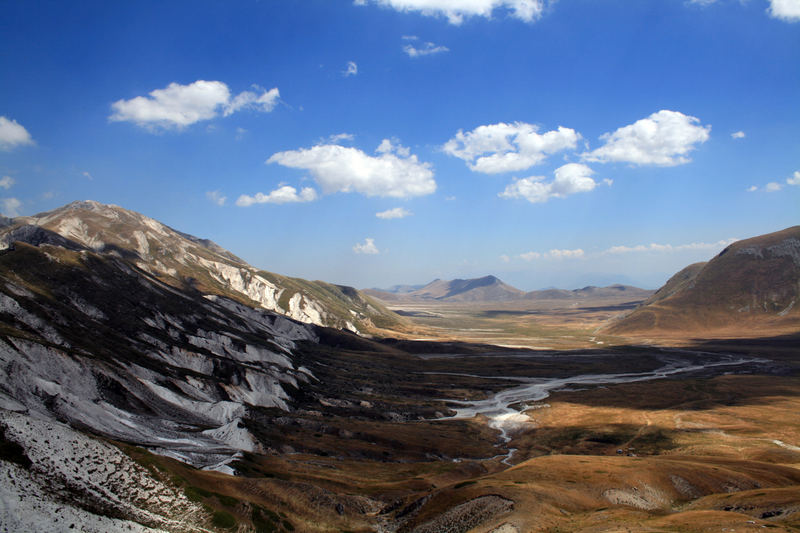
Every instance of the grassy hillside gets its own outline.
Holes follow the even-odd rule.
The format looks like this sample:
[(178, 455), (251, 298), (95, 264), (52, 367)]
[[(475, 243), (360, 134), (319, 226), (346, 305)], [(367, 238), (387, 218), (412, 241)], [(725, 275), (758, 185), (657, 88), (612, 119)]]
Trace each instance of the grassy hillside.
[(606, 328), (605, 332), (611, 334), (641, 334), (694, 332), (698, 334), (715, 333), (725, 335), (750, 331), (757, 335), (800, 331), (800, 225), (781, 231), (733, 243), (709, 262), (691, 265), (675, 275), (652, 297), (636, 310)]

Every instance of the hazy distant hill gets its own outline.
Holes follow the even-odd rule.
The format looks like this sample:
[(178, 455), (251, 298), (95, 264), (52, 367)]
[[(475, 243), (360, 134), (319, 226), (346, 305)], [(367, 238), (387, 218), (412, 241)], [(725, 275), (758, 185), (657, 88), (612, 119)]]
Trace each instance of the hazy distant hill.
[(370, 289), (363, 292), (387, 302), (418, 302), (431, 301), (454, 302), (497, 302), (527, 300), (557, 300), (578, 299), (585, 300), (618, 299), (622, 298), (631, 301), (643, 300), (653, 295), (653, 291), (622, 285), (613, 285), (606, 287), (588, 286), (577, 290), (549, 289), (526, 292), (509, 285), (492, 275), (480, 278), (470, 279), (443, 280), (437, 279), (422, 287), (412, 290), (388, 290)]
[(665, 285), (633, 312), (607, 327), (607, 332), (623, 334), (631, 333), (697, 331), (731, 328), (756, 332), (771, 329), (800, 331), (800, 225), (780, 231), (736, 242), (729, 246), (709, 262), (690, 265), (673, 276)]
[(436, 301), (459, 302), (494, 301), (507, 301), (521, 298), (525, 292), (506, 284), (496, 277), (490, 275), (481, 278), (448, 280), (437, 279), (426, 285), (413, 291), (401, 293), (377, 290), (362, 291), (387, 302), (398, 301)]
[(532, 291), (525, 294), (525, 299), (537, 300), (560, 299), (591, 299), (628, 298), (632, 301), (639, 300), (643, 300), (653, 295), (654, 291), (626, 285), (615, 284), (605, 287), (588, 286), (580, 289), (571, 290), (555, 289), (549, 289)]

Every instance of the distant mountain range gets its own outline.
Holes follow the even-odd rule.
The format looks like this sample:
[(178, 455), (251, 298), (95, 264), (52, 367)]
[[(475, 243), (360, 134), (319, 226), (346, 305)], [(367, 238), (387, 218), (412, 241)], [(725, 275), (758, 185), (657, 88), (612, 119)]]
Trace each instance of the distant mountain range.
[(608, 333), (621, 334), (698, 332), (727, 329), (731, 332), (763, 333), (768, 334), (780, 331), (800, 331), (800, 226), (794, 226), (781, 231), (735, 242), (726, 248), (709, 262), (692, 264), (674, 275), (666, 284), (635, 310), (605, 328)]
[(526, 292), (505, 283), (495, 276), (490, 275), (485, 277), (470, 279), (459, 279), (448, 281), (437, 279), (424, 286), (399, 285), (387, 290), (373, 289), (362, 290), (362, 292), (388, 303), (437, 301), (444, 302), (500, 302), (534, 300), (603, 299), (614, 298), (622, 298), (631, 301), (644, 300), (653, 295), (654, 291), (619, 284), (602, 287), (589, 286), (576, 290), (549, 289)]

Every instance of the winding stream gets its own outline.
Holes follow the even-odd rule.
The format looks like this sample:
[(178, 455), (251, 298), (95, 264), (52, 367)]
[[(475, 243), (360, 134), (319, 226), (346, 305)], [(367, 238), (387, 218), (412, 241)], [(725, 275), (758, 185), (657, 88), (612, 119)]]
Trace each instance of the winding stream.
[[(511, 440), (509, 433), (531, 421), (530, 417), (523, 412), (531, 407), (526, 404), (547, 399), (552, 391), (571, 387), (629, 383), (653, 380), (724, 367), (733, 367), (756, 363), (765, 362), (765, 360), (720, 354), (703, 354), (716, 359), (701, 364), (677, 357), (673, 354), (663, 354), (658, 357), (665, 365), (657, 369), (645, 372), (624, 373), (588, 374), (557, 378), (533, 378), (468, 375), (473, 378), (498, 379), (523, 382), (520, 385), (498, 392), (486, 399), (473, 401), (445, 400), (449, 403), (464, 406), (455, 409), (456, 415), (441, 418), (441, 420), (468, 419), (481, 414), (489, 419), (489, 426), (499, 431), (503, 445)], [(516, 450), (509, 447), (508, 453), (502, 461), (506, 465)], [(687, 352), (686, 355), (698, 355), (699, 352)], [(511, 407), (520, 404), (522, 409)]]

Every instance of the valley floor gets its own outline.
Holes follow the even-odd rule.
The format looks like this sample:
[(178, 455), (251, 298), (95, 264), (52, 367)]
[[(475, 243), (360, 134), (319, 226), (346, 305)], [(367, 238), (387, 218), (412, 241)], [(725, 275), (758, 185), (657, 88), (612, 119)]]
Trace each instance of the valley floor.
[[(320, 330), (319, 342), (300, 342), (293, 358), (316, 379), (291, 393), (294, 409), (255, 408), (242, 423), (263, 447), (232, 462), (236, 477), (201, 469), (121, 443), (112, 443), (133, 459), (151, 484), (182, 505), (191, 518), (181, 527), (168, 520), (170, 510), (152, 502), (132, 505), (128, 514), (88, 507), (112, 520), (136, 520), (143, 513), (162, 513), (148, 524), (165, 530), (357, 532), (560, 532), (799, 531), (800, 519), (800, 337), (712, 340), (680, 339), (679, 348), (638, 344), (642, 341), (599, 336), (593, 331), (624, 302), (605, 309), (561, 308), (549, 313), (534, 309), (490, 309), (486, 307), (406, 308), (421, 336), (436, 340), (368, 339), (332, 330)], [(29, 440), (18, 439), (33, 465), (10, 465), (14, 479), (40, 478), (45, 459), (36, 455)], [(505, 399), (502, 412), (482, 411), (476, 416), (455, 416), (471, 406), (491, 405), (492, 398)], [(523, 385), (539, 393), (529, 397), (503, 396)], [(5, 517), (14, 515), (15, 496), (4, 495)]]

